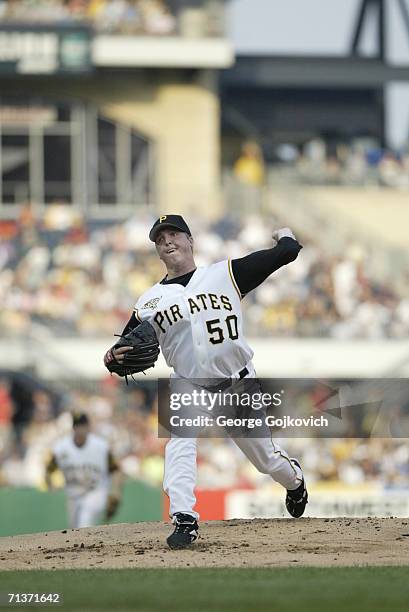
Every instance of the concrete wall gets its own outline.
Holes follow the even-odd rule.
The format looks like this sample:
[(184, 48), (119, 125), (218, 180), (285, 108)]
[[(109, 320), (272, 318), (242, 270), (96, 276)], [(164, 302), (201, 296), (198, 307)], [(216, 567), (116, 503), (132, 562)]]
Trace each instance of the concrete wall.
[(60, 99), (80, 100), (97, 105), (101, 113), (112, 119), (133, 126), (155, 142), (156, 199), (155, 206), (159, 213), (182, 212), (189, 210), (190, 215), (196, 211), (205, 216), (216, 215), (220, 205), (219, 100), (217, 90), (217, 72), (211, 69), (195, 70), (141, 70), (101, 73), (85, 78), (39, 80), (33, 79), (1, 82), (10, 94), (20, 93), (25, 96), (48, 96)]
[(158, 212), (165, 213), (189, 211), (190, 216), (197, 212), (205, 216), (217, 213), (219, 205), (219, 103), (216, 93), (215, 73), (211, 71), (198, 71), (194, 79), (185, 83), (177, 73), (167, 80), (147, 81), (140, 83), (136, 80), (131, 83), (118, 82), (117, 86), (120, 90), (120, 99), (116, 100), (108, 94), (104, 85), (98, 95), (92, 94), (104, 114), (115, 120), (129, 124), (142, 131), (154, 139), (156, 143), (157, 201)]
[[(248, 340), (255, 352), (254, 362), (258, 376), (264, 377), (362, 377), (409, 376), (409, 340), (353, 341), (336, 341), (328, 339), (271, 339)], [(0, 340), (0, 368), (18, 370), (32, 367), (41, 378), (53, 380), (97, 380), (108, 374), (103, 364), (103, 355), (113, 342), (112, 337), (98, 340), (88, 339), (59, 339), (25, 340)], [(155, 368), (147, 371), (147, 378), (165, 377), (170, 373), (161, 354)]]

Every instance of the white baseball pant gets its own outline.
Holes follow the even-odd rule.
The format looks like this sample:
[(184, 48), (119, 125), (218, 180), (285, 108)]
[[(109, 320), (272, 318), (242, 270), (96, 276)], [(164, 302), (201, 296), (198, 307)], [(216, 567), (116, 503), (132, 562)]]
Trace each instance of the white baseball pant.
[(84, 495), (76, 497), (69, 497), (67, 500), (68, 513), (70, 528), (80, 528), (89, 527), (97, 524), (106, 508), (107, 500), (107, 491), (98, 489), (84, 494)]
[[(165, 464), (163, 488), (170, 501), (170, 517), (177, 512), (182, 512), (195, 516), (198, 520), (199, 516), (194, 509), (196, 502), (194, 491), (197, 479), (197, 437), (179, 437), (173, 433), (165, 448)], [(272, 479), (281, 484), (285, 489), (294, 490), (300, 485), (303, 477), (302, 470), (292, 463), (287, 453), (277, 444), (272, 440), (268, 430), (265, 437), (235, 437), (231, 438), (256, 468), (262, 473), (270, 475)], [(180, 393), (187, 392), (191, 393), (192, 385), (189, 381), (184, 381), (171, 379), (171, 392), (175, 389)], [(206, 407), (196, 408), (194, 414), (190, 408), (178, 410), (178, 414), (182, 418), (186, 416), (193, 417), (198, 414), (209, 415)]]

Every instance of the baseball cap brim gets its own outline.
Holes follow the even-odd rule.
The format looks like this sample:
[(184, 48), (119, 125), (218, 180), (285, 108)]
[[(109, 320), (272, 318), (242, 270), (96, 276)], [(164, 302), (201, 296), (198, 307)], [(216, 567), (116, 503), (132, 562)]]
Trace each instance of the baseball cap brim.
[(191, 234), (185, 231), (187, 230), (181, 228), (175, 224), (165, 222), (153, 228), (152, 229), (149, 234), (149, 238), (152, 242), (156, 242), (157, 234), (163, 229), (168, 228), (172, 228), (177, 230), (181, 232), (188, 233), (189, 236)]

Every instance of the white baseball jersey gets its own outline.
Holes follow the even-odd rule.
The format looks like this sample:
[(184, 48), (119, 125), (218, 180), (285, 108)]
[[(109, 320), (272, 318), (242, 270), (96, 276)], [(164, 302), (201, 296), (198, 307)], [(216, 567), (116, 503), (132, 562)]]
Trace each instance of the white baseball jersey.
[(188, 378), (220, 378), (229, 377), (236, 374), (251, 361), (253, 354), (243, 335), (242, 325), (241, 296), (233, 275), (230, 260), (225, 260), (208, 266), (197, 268), (186, 287), (177, 283), (167, 284), (157, 283), (139, 298), (135, 306), (135, 314), (140, 321), (148, 320), (154, 327), (167, 365), (173, 368), (177, 376)]
[(102, 491), (107, 491), (109, 483), (109, 445), (105, 440), (94, 434), (90, 433), (87, 437), (85, 444), (80, 448), (74, 443), (72, 434), (68, 435), (56, 442), (52, 452), (58, 467), (62, 472), (64, 476), (66, 485), (66, 492), (69, 497), (77, 497), (98, 489)]

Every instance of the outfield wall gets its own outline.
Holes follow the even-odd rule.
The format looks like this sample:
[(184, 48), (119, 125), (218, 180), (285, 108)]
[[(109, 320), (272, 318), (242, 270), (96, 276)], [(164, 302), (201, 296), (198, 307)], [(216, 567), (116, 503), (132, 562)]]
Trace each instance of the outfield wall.
[[(397, 489), (385, 490), (382, 486), (366, 483), (354, 486), (348, 486), (334, 483), (309, 486), (309, 502), (304, 516), (317, 518), (338, 517), (360, 518), (367, 517), (409, 517), (409, 489)], [(285, 492), (277, 485), (272, 484), (259, 489), (248, 488), (232, 489), (197, 490), (196, 495), (197, 500), (196, 509), (199, 513), (202, 520), (221, 520), (239, 518), (243, 519), (264, 518), (289, 518), (285, 506)], [(168, 514), (168, 502), (165, 497), (164, 504), (163, 517), (165, 521)]]
[[(17, 488), (5, 487), (0, 489), (0, 536), (13, 535), (65, 529), (68, 527), (68, 522), (65, 503), (65, 495), (63, 491), (44, 492), (31, 488)], [(124, 488), (123, 501), (117, 514), (111, 522), (116, 523), (148, 521), (160, 520), (162, 513), (162, 494), (161, 490), (141, 482), (128, 480)]]
[[(357, 486), (348, 486), (335, 484), (309, 486), (310, 499), (305, 515), (312, 517), (366, 517), (370, 516), (385, 517), (407, 517), (409, 513), (409, 491), (405, 489), (384, 490), (380, 485), (364, 484)], [(65, 495), (63, 491), (45, 492), (30, 488), (17, 488), (5, 487), (0, 490), (0, 537), (4, 536), (67, 529), (68, 525), (65, 503)], [(284, 503), (284, 493), (278, 485), (272, 484), (260, 489), (218, 489), (208, 490), (198, 489), (196, 493), (197, 501), (196, 508), (202, 520), (220, 520), (238, 518), (246, 519), (257, 518), (288, 518)], [(140, 482), (127, 480), (124, 490), (123, 502), (112, 523), (131, 523), (145, 521), (169, 520), (169, 508), (168, 499), (159, 488), (152, 487)]]

